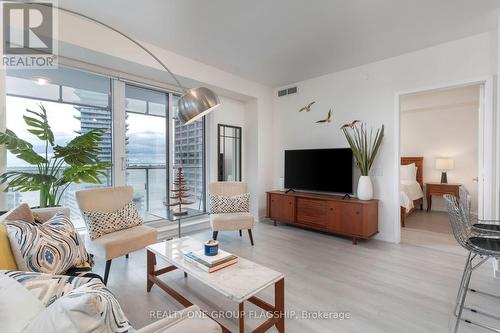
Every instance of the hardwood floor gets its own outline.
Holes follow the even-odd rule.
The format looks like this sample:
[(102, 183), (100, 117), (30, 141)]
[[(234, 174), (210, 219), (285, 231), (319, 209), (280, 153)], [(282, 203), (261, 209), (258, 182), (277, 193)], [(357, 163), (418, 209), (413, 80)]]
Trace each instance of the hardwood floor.
[(451, 234), (452, 232), (449, 222), (447, 212), (433, 211), (428, 212), (424, 211), (417, 210), (411, 214), (407, 217), (406, 224), (405, 228), (414, 229), (424, 230), (441, 233), (447, 234)]
[[(305, 230), (281, 224), (275, 227), (270, 223), (259, 223), (254, 230), (255, 247), (250, 246), (249, 237), (239, 237), (238, 232), (219, 233), (220, 246), (224, 249), (285, 273), (285, 302), (287, 311), (294, 311), (300, 315), (304, 311), (348, 312), (350, 319), (301, 319), (291, 318), (286, 320), (286, 331), (291, 333), (318, 332), (449, 332), (453, 322), (452, 308), (465, 260), (464, 254), (442, 251), (410, 244), (393, 244), (376, 240), (360, 241), (357, 246), (352, 245), (350, 239)], [(146, 293), (146, 254), (144, 250), (131, 254), (129, 259), (121, 258), (113, 261), (108, 286), (115, 294), (135, 328), (139, 328), (157, 320), (149, 317), (151, 311), (168, 311), (181, 309), (182, 307), (155, 285), (150, 293)], [(237, 306), (193, 279), (184, 277), (181, 272), (173, 272), (162, 279), (204, 310), (213, 311), (237, 311)], [(471, 286), (500, 295), (500, 281), (493, 279), (491, 264), (485, 264), (474, 273)], [(490, 303), (473, 295), (469, 300), (492, 312), (498, 309), (498, 303)], [(237, 319), (222, 319), (221, 323), (233, 330), (237, 329)], [(212, 233), (208, 230), (192, 236), (201, 240), (209, 239)], [(272, 288), (259, 295), (272, 302), (273, 297)], [(246, 328), (249, 332), (260, 320), (246, 320)], [(470, 328), (464, 323), (460, 332), (482, 332), (475, 328)], [(104, 262), (98, 261), (95, 270), (101, 274), (104, 269)], [(247, 304), (246, 311), (258, 310), (253, 305)]]
[(447, 214), (443, 212), (432, 211), (428, 213), (424, 211), (416, 211), (408, 217), (406, 225), (407, 226), (401, 229), (401, 243), (429, 248), (431, 249), (458, 254), (463, 256), (467, 254), (466, 250), (458, 246), (450, 227)]

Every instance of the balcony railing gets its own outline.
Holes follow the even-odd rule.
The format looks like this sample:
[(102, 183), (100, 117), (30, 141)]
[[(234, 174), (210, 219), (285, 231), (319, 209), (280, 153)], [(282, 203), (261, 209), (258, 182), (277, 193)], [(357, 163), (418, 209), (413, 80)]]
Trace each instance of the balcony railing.
[[(134, 203), (143, 216), (145, 221), (149, 222), (162, 219), (174, 220), (170, 210), (164, 206), (164, 202), (169, 200), (167, 192), (168, 187), (167, 164), (142, 164), (132, 163), (127, 166), (127, 184), (134, 188)], [(194, 186), (190, 185), (192, 180), (188, 178), (187, 180), (189, 184), (191, 197), (190, 200), (196, 203), (187, 207), (189, 211), (189, 217), (200, 215), (205, 213), (205, 200), (203, 182)], [(199, 168), (198, 166), (183, 166), (184, 170)], [(177, 170), (176, 164), (173, 170)], [(200, 173), (200, 179), (204, 178)]]

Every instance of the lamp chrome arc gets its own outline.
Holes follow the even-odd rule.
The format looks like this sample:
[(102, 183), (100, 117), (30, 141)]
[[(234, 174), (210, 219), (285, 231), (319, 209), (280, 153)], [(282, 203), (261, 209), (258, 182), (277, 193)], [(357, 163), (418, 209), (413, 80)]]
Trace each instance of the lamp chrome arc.
[[(52, 5), (53, 8), (81, 17), (105, 27), (113, 31), (122, 36), (143, 50), (165, 69), (176, 82), (176, 86), (182, 90), (183, 94), (179, 100), (178, 120), (184, 125), (188, 124), (204, 116), (221, 104), (220, 100), (216, 93), (205, 87), (201, 87), (190, 89), (185, 88), (180, 82), (173, 72), (152, 52), (141, 43), (119, 30), (101, 21), (81, 13), (68, 9), (54, 5)], [(25, 2), (28, 3), (45, 6), (49, 6), (48, 4), (29, 2)]]
[(191, 89), (181, 96), (178, 102), (179, 106), (177, 117), (181, 124), (186, 125), (193, 122), (207, 114), (221, 104), (218, 96), (210, 89), (203, 87)]

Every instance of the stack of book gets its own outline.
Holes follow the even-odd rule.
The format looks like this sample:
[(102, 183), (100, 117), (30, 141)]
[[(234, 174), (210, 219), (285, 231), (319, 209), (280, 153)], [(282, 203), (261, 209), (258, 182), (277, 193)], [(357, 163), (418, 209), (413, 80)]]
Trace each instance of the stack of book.
[(225, 251), (219, 249), (218, 254), (214, 256), (208, 256), (204, 255), (204, 250), (197, 251), (184, 253), (185, 260), (210, 273), (218, 270), (233, 264), (238, 261), (238, 257), (232, 254)]

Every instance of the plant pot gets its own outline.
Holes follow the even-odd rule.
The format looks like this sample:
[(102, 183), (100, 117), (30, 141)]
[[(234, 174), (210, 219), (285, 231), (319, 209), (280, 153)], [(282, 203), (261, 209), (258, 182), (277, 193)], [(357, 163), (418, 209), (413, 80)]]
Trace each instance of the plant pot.
[(358, 199), (363, 200), (369, 200), (373, 199), (373, 185), (370, 176), (360, 176), (358, 183), (357, 191), (357, 195)]

